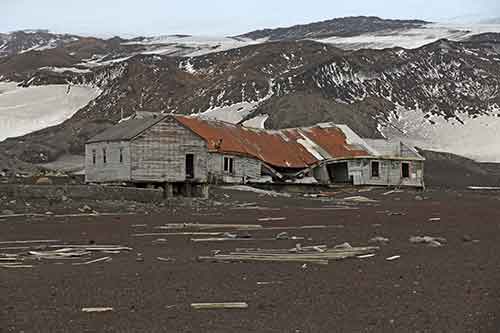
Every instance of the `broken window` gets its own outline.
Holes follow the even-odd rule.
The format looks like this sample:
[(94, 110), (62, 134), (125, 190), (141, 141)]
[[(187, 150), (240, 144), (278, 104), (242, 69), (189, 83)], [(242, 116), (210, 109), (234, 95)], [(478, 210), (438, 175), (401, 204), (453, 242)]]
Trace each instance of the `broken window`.
[(107, 153), (106, 148), (103, 148), (102, 153), (103, 151), (103, 163), (106, 164), (107, 162)]
[(97, 164), (96, 163), (96, 150), (94, 150), (96, 149), (92, 150), (92, 157), (93, 165)]
[(231, 174), (233, 174), (234, 168), (233, 170), (234, 162), (233, 158), (228, 157), (224, 157), (224, 172)]
[(380, 165), (379, 161), (372, 161), (371, 164), (371, 177), (376, 178), (380, 177)]
[(124, 159), (123, 158), (123, 148), (120, 148), (120, 154), (119, 159), (120, 157), (120, 163), (123, 163)]
[(402, 163), (402, 178), (410, 178), (410, 164), (408, 163)]

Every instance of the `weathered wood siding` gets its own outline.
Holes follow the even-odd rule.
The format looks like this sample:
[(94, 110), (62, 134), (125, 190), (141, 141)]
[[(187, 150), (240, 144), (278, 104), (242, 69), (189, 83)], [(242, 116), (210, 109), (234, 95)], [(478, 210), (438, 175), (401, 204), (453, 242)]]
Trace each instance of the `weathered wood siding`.
[[(353, 185), (369, 185), (392, 186), (405, 186), (424, 187), (424, 161), (408, 161), (400, 160), (378, 159), (357, 159), (342, 161), (336, 161), (339, 163), (348, 162), (348, 175), (353, 181)], [(314, 169), (312, 173), (319, 183), (326, 184), (331, 181), (327, 170), (327, 165), (322, 165)], [(371, 161), (379, 161), (379, 177), (372, 177)], [(409, 163), (410, 169), (410, 178), (402, 178), (402, 163)]]
[[(131, 177), (131, 171), (130, 144), (126, 141), (120, 142), (104, 142), (87, 144), (85, 148), (85, 173), (86, 182), (93, 182), (97, 183), (112, 182), (129, 181)], [(103, 149), (106, 149), (106, 163), (104, 163)], [(93, 156), (93, 150), (95, 153), (96, 162), (94, 165)], [(120, 149), (122, 152), (123, 161), (120, 161)]]
[(132, 158), (131, 165), (132, 180), (139, 182), (183, 182), (187, 180), (186, 175), (186, 154), (194, 154), (194, 179), (188, 179), (194, 182), (207, 182), (207, 166), (208, 154), (205, 141), (188, 129), (178, 123), (175, 119), (168, 117), (161, 122), (153, 126), (131, 142), (131, 154)]
[[(208, 172), (212, 181), (227, 183), (244, 183), (251, 179), (256, 179), (261, 177), (261, 161), (247, 157), (232, 155), (226, 155), (218, 153), (209, 153)], [(233, 159), (233, 174), (224, 171), (224, 157), (228, 157)]]
[[(354, 185), (365, 185), (402, 186), (415, 186), (420, 187), (424, 186), (423, 171), (423, 161), (383, 160), (385, 159), (364, 159), (362, 160), (351, 160), (348, 165), (349, 175), (354, 179)], [(379, 177), (372, 177), (371, 166), (371, 161), (379, 161)], [(409, 163), (410, 169), (410, 178), (402, 178), (402, 163)]]

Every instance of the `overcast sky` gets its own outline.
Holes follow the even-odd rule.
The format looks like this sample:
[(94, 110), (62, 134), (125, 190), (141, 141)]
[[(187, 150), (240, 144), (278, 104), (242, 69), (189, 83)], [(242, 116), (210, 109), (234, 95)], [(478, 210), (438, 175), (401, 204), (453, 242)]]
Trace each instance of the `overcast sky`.
[(5, 32), (24, 29), (48, 29), (52, 31), (106, 36), (115, 35), (133, 36), (138, 35), (178, 34), (213, 35), (234, 35), (261, 28), (285, 26), (345, 16), (362, 15), (374, 15), (386, 18), (416, 18), (437, 21), (459, 18), (468, 21), (485, 18), (500, 17), (500, 0), (313, 0), (190, 0), (9, 0), (0, 0), (0, 31)]

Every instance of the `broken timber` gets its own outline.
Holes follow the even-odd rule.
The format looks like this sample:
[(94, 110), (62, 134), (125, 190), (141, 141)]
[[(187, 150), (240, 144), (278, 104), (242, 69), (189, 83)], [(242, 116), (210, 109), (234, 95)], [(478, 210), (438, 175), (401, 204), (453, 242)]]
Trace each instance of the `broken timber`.
[(330, 260), (339, 260), (373, 254), (380, 248), (376, 247), (354, 247), (346, 249), (326, 249), (322, 246), (309, 247), (302, 253), (299, 249), (265, 250), (254, 250), (250, 249), (247, 251), (232, 252), (229, 254), (219, 254), (212, 256), (204, 256), (198, 257), (198, 261), (225, 262), (265, 261), (278, 262), (296, 262), (318, 264), (323, 265), (327, 265)]
[(232, 303), (192, 303), (191, 306), (194, 309), (198, 309), (196, 310), (203, 309), (244, 309), (248, 308), (248, 304), (244, 302), (234, 302)]

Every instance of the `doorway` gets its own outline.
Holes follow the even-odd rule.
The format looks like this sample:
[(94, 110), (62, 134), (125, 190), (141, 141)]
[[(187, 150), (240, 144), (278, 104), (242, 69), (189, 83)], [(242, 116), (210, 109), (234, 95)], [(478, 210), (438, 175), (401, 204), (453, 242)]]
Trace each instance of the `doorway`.
[(186, 154), (186, 163), (185, 167), (186, 177), (188, 179), (193, 179), (195, 175), (194, 172), (194, 154)]
[(344, 162), (340, 163), (336, 163), (328, 165), (327, 168), (331, 183), (349, 183), (351, 182), (349, 176), (348, 168), (348, 164), (347, 162)]

